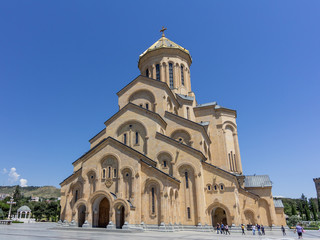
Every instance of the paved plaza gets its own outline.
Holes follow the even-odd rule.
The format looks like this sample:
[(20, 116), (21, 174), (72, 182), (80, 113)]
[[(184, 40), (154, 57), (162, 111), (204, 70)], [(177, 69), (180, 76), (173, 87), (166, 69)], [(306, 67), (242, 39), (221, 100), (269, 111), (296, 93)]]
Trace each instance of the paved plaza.
[[(224, 240), (245, 239), (257, 239), (262, 240), (277, 239), (286, 240), (297, 239), (297, 235), (290, 231), (287, 232), (287, 236), (283, 237), (281, 232), (277, 231), (267, 232), (265, 236), (259, 236), (257, 235), (253, 236), (251, 232), (247, 232), (247, 235), (243, 236), (239, 233), (233, 233), (229, 236), (217, 234), (212, 232), (193, 232), (189, 231), (171, 232), (153, 232), (149, 231), (143, 232), (125, 232), (121, 230), (111, 232), (101, 229), (86, 229), (85, 231), (80, 229), (57, 229), (55, 223), (35, 223), (31, 224), (22, 224), (0, 225), (0, 240), (38, 240), (43, 239), (48, 240), (67, 239), (74, 240), (78, 239), (81, 240), (99, 240), (106, 239), (115, 240), (126, 239), (130, 240), (165, 239), (184, 239), (188, 240), (203, 239), (220, 239)], [(303, 237), (304, 240), (311, 239), (320, 239), (320, 231), (307, 231)]]

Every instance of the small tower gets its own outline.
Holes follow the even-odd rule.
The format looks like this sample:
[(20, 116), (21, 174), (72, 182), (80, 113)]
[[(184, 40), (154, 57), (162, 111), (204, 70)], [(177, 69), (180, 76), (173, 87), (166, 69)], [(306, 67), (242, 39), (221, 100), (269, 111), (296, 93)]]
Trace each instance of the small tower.
[(163, 28), (159, 31), (162, 32), (162, 37), (139, 56), (138, 67), (142, 75), (167, 83), (170, 88), (173, 92), (185, 95), (194, 96), (191, 89), (190, 74), (190, 67), (192, 63), (192, 59), (190, 54), (188, 50), (182, 47), (165, 37), (164, 31), (167, 29)]

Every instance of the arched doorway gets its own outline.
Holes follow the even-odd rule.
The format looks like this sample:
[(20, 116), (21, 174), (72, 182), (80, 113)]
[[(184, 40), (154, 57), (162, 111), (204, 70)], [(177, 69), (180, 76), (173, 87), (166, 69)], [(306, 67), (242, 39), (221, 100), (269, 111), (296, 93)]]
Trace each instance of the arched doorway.
[(125, 210), (124, 206), (122, 205), (121, 205), (117, 207), (116, 212), (116, 228), (121, 229), (124, 224)]
[(99, 214), (98, 223), (98, 227), (102, 227), (104, 228), (108, 225), (109, 221), (110, 204), (108, 199), (107, 198), (103, 198), (100, 203), (99, 206)]
[(85, 221), (85, 217), (86, 209), (85, 205), (81, 205), (78, 209), (78, 227), (82, 227), (82, 225), (83, 225)]
[(220, 207), (218, 207), (212, 210), (212, 224), (214, 228), (217, 224), (217, 223), (221, 224), (222, 222), (225, 226), (227, 224), (227, 220), (226, 211)]
[(254, 225), (255, 223), (254, 217), (254, 213), (251, 211), (247, 210), (244, 212), (246, 224)]

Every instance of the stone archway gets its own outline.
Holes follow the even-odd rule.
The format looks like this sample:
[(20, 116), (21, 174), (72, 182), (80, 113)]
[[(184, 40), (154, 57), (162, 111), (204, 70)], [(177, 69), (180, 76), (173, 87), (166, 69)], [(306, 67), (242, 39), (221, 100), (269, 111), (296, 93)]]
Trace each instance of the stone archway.
[(255, 220), (254, 213), (250, 210), (245, 210), (244, 213), (245, 219), (245, 223), (248, 224), (253, 225), (257, 222)]
[(214, 228), (217, 224), (217, 223), (221, 224), (222, 222), (225, 226), (227, 223), (227, 216), (226, 212), (223, 208), (219, 207), (215, 208), (214, 208), (211, 213), (212, 219), (212, 224)]
[(85, 221), (86, 207), (85, 205), (81, 205), (78, 209), (78, 227), (82, 227), (82, 225), (83, 225)]
[(125, 207), (123, 205), (119, 205), (116, 209), (116, 228), (121, 229), (124, 224), (125, 216)]
[(102, 227), (104, 228), (108, 225), (109, 221), (110, 204), (108, 199), (105, 197), (100, 201), (99, 208), (98, 226), (98, 227)]

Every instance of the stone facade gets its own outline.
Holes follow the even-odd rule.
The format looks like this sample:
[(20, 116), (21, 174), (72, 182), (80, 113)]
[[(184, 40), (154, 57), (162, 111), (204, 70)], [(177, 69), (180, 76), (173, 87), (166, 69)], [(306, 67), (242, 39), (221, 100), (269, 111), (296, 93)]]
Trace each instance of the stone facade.
[(90, 140), (91, 149), (73, 163), (75, 172), (61, 183), (61, 219), (82, 226), (117, 228), (146, 227), (150, 229), (190, 229), (207, 225), (213, 227), (217, 222), (233, 225), (260, 223), (266, 226), (278, 225), (286, 225), (282, 204), (275, 206), (271, 191), (272, 185), (268, 176), (247, 176), (243, 175), (238, 139), (236, 119), (236, 111), (220, 106), (215, 102), (204, 104), (197, 104), (194, 94), (191, 89), (190, 68), (192, 61), (189, 51), (171, 41), (164, 36), (140, 55), (138, 64), (141, 74), (118, 92), (119, 111), (105, 122), (105, 128)]

